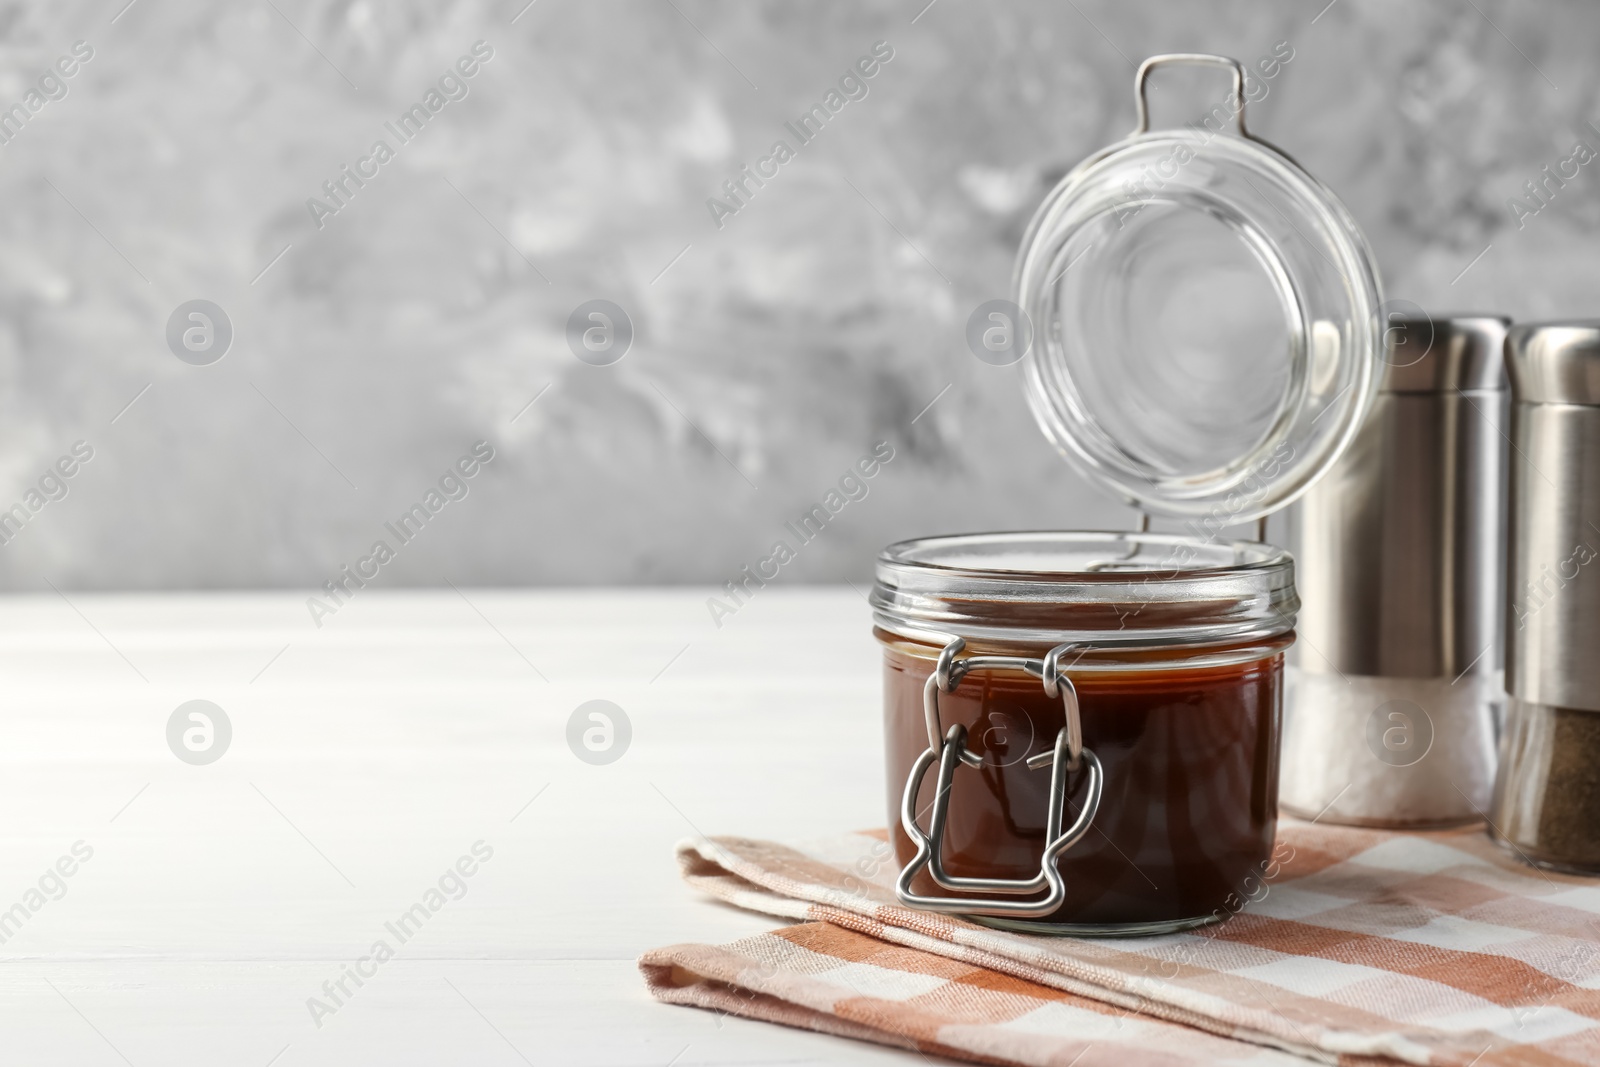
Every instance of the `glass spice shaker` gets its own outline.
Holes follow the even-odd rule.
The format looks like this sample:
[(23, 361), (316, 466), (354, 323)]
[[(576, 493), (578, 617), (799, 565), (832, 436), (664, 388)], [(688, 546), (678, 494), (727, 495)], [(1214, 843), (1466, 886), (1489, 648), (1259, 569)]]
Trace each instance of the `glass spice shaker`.
[(1281, 806), (1292, 814), (1329, 823), (1414, 829), (1482, 822), (1488, 809), (1495, 774), (1504, 598), (1505, 383), (1502, 356), (1508, 320), (1492, 315), (1417, 316), (1390, 315), (1387, 324), (1387, 361), (1377, 402), (1347, 453), (1303, 498), (1297, 573), (1304, 605), (1299, 624), (1301, 662), (1291, 681), (1285, 718)]
[(1504, 353), (1513, 395), (1508, 588), (1506, 624), (1509, 708), (1491, 821), (1492, 832), (1503, 845), (1536, 866), (1600, 874), (1600, 654), (1600, 456), (1600, 320), (1523, 324), (1509, 332)]

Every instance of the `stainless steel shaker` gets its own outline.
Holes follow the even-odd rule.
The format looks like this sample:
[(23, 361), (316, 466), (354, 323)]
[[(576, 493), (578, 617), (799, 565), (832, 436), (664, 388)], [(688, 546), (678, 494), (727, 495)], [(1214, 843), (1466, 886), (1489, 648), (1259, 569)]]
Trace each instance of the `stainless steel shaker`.
[(1391, 317), (1387, 334), (1387, 365), (1376, 404), (1341, 461), (1305, 495), (1299, 517), (1298, 577), (1303, 605), (1298, 629), (1299, 659), (1287, 700), (1279, 804), (1293, 815), (1347, 824), (1411, 828), (1460, 824), (1484, 819), (1490, 804), (1496, 763), (1497, 715), (1501, 692), (1506, 394), (1502, 350), (1508, 319), (1470, 314), (1438, 319)]
[(1569, 870), (1600, 871), (1600, 321), (1522, 324), (1509, 333), (1505, 353), (1513, 397), (1507, 633), (1507, 729), (1491, 827), (1496, 837), (1528, 861)]

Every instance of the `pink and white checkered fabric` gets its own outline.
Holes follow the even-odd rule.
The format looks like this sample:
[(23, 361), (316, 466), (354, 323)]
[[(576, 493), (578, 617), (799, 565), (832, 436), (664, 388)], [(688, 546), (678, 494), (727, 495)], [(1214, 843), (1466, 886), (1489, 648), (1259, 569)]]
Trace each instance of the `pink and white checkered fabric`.
[(1600, 1064), (1600, 882), (1524, 867), (1475, 831), (1404, 834), (1316, 826), (1286, 820), (1280, 827), (1276, 872), (1229, 921), (1183, 934), (1113, 941), (1012, 934), (903, 907), (893, 899), (894, 858), (882, 834), (851, 834), (795, 848), (735, 837), (684, 842), (678, 859), (691, 885), (736, 905), (801, 924), (722, 947), (683, 945), (648, 952), (639, 963), (655, 996), (668, 1000), (986, 1063), (1051, 1064), (1231, 1062), (1261, 1064), (1305, 1062), (1521, 1065)]

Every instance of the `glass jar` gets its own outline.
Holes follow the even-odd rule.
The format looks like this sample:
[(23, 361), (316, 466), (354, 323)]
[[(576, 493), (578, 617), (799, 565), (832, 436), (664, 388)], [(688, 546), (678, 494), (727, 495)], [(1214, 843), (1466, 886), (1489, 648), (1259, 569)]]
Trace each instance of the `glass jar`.
[[(1378, 276), (1364, 236), (1335, 196), (1284, 154), (1246, 131), (1244, 68), (1225, 57), (1184, 54), (1148, 58), (1135, 73), (1136, 130), (1072, 169), (1038, 208), (1017, 255), (1014, 301), (982, 304), (990, 317), (1012, 315), (1024, 395), (1044, 434), (1087, 480), (1143, 512), (1140, 533), (981, 534), (901, 542), (881, 554), (872, 601), (886, 657), (885, 712), (891, 828), (902, 870), (895, 892), (904, 904), (1017, 928), (1068, 933), (1145, 933), (1183, 929), (1226, 917), (1268, 871), (1275, 825), (1283, 664), (1298, 608), (1290, 556), (1266, 544), (1225, 540), (1225, 529), (1265, 517), (1299, 496), (1351, 443), (1377, 388), (1383, 333)], [(1233, 89), (1199, 126), (1152, 130), (1144, 90), (1152, 70), (1195, 64), (1231, 72)], [(1188, 535), (1147, 533), (1151, 513), (1186, 521)]]
[(1291, 645), (1297, 603), (1289, 554), (1250, 541), (1218, 544), (1180, 535), (1060, 532), (944, 536), (891, 545), (880, 555), (872, 598), (876, 635), (884, 648), (886, 762), (891, 831), (901, 875), (901, 899), (919, 908), (964, 914), (997, 926), (1055, 933), (1153, 933), (1191, 928), (1226, 917), (1270, 866), (1275, 828), (1284, 651)]

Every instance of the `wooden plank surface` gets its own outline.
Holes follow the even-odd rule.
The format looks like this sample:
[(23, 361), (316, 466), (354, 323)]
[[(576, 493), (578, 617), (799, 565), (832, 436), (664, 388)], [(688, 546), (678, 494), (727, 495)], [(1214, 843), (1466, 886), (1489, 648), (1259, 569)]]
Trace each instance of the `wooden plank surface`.
[[(632, 961), (644, 949), (682, 941), (725, 942), (778, 924), (699, 899), (678, 880), (671, 846), (694, 831), (801, 839), (884, 822), (878, 656), (864, 599), (846, 590), (766, 590), (717, 629), (705, 609), (706, 591), (364, 592), (317, 629), (300, 594), (8, 597), (0, 614), (6, 740), (0, 760), (0, 909), (42, 900), (0, 948), (5, 1062), (110, 1064), (552, 1063), (642, 1065), (919, 1062), (919, 1057), (650, 1002)], [(471, 877), (446, 878), (444, 904), (318, 1024), (307, 1003), (361, 956), (480, 841)], [(613, 700), (631, 719), (633, 741), (616, 763), (592, 767), (568, 749), (566, 721), (581, 702)], [(234, 736), (220, 760), (202, 767), (181, 762), (167, 746), (167, 721), (180, 703), (208, 699), (226, 711)], [(46, 877), (77, 843), (93, 852), (66, 877)]]

